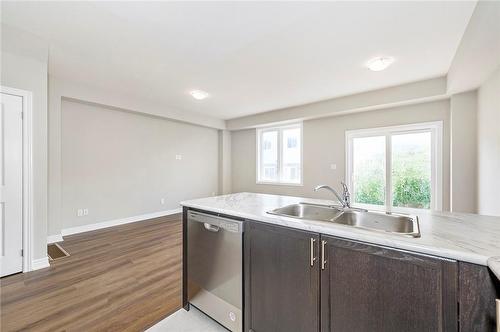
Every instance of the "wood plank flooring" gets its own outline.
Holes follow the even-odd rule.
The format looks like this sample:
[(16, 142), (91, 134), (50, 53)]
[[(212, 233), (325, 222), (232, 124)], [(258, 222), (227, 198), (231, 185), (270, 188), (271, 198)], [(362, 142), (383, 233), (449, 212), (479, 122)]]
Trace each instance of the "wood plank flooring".
[(65, 237), (62, 247), (72, 256), (51, 262), (51, 268), (0, 278), (0, 331), (141, 331), (151, 326), (181, 307), (182, 253), (182, 229), (181, 214), (168, 216)]

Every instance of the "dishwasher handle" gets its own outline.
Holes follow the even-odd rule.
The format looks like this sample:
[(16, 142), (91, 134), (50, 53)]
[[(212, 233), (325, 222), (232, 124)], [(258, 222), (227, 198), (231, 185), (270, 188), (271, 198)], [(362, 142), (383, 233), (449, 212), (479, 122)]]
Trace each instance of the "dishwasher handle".
[(220, 227), (210, 224), (205, 222), (204, 224), (204, 228), (209, 231), (212, 232), (218, 232), (220, 228)]
[(243, 233), (243, 222), (238, 220), (228, 218), (210, 214), (194, 211), (188, 211), (188, 222), (196, 222), (201, 223), (206, 230), (213, 232), (225, 231), (233, 233)]

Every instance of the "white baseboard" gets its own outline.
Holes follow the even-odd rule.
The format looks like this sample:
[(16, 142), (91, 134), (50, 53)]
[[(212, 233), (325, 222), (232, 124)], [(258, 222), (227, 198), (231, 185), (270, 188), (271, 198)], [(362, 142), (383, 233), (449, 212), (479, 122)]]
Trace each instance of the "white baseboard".
[(62, 234), (58, 234), (54, 235), (49, 235), (47, 238), (47, 244), (53, 244), (51, 243), (61, 242), (63, 241), (63, 237)]
[(50, 267), (49, 261), (48, 257), (43, 257), (45, 258), (35, 259), (31, 262), (31, 270), (37, 270), (45, 268)]
[(125, 224), (147, 220), (173, 214), (179, 213), (183, 210), (180, 208), (175, 209), (157, 212), (135, 216), (121, 219), (112, 220), (91, 224), (80, 226), (63, 229), (60, 235), (65, 236), (85, 232), (106, 228)]

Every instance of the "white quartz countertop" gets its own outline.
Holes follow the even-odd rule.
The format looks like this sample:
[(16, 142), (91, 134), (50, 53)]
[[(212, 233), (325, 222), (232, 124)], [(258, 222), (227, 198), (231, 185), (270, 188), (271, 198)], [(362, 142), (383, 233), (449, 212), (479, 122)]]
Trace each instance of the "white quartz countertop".
[(492, 272), (496, 275), (496, 276), (500, 281), (500, 256), (496, 256), (498, 257), (492, 257), (488, 259), (488, 266)]
[(240, 193), (183, 201), (181, 205), (188, 207), (294, 228), (309, 231), (407, 250), (457, 260), (488, 266), (500, 279), (500, 257), (495, 257), (500, 255), (500, 217), (494, 217), (469, 214), (427, 211), (418, 214), (421, 237), (417, 238), (387, 233), (366, 230), (338, 224), (309, 220), (304, 220), (267, 214), (268, 211), (291, 204), (302, 202), (333, 205), (333, 201), (286, 196), (251, 193)]

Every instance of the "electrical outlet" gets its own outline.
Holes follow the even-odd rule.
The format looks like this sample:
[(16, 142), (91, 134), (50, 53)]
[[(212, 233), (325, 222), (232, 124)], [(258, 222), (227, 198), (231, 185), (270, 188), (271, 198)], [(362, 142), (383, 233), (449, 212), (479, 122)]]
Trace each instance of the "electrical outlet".
[(182, 155), (178, 154), (175, 156), (176, 161), (177, 160), (182, 160)]
[(82, 217), (84, 213), (83, 214), (83, 209), (78, 209), (77, 212), (77, 217)]
[(87, 208), (86, 208), (84, 209), (83, 210), (83, 215), (86, 216), (87, 216), (89, 212)]
[(337, 169), (337, 165), (335, 164), (330, 164), (330, 169), (332, 170), (336, 170)]
[(160, 202), (162, 206), (163, 205), (165, 204), (165, 198), (161, 198)]

